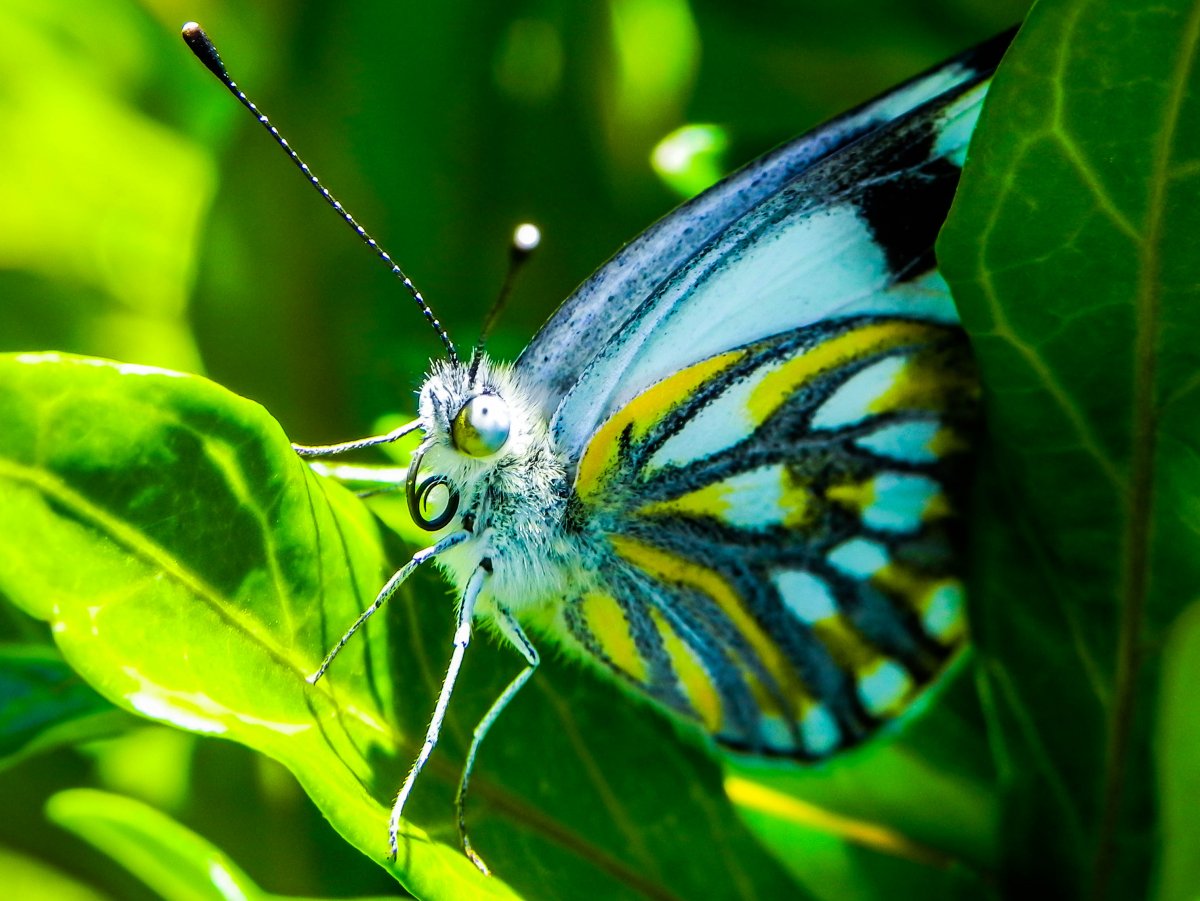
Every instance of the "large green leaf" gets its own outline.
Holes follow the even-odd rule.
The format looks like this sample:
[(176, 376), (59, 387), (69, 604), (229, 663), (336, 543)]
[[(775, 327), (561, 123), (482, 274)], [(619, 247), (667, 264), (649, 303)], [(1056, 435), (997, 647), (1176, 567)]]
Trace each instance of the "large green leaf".
[[(369, 849), (383, 836), (383, 808), (371, 795), (389, 792), (376, 778), (398, 768), (371, 764), (394, 754), (402, 739), (388, 723), (392, 686), (367, 642), (351, 649), (345, 670), (367, 669), (368, 679), (332, 678), (313, 690), (302, 679), (326, 642), (379, 581), (383, 563), (372, 520), (349, 497), (307, 474), (262, 410), (203, 381), (137, 367), (120, 367), (74, 358), (20, 356), (7, 358), (0, 404), (8, 440), (0, 471), (6, 491), (0, 514), (10, 539), (0, 551), (0, 588), (31, 614), (49, 621), (65, 658), (103, 694), (124, 707), (192, 730), (235, 738), (285, 762), (343, 834)], [(453, 854), (413, 854), (407, 876), (418, 886), (431, 879), (473, 878)]]
[[(993, 732), (1006, 774), (1004, 881), (1010, 891), (1033, 886), (1061, 897), (1128, 898), (1145, 896), (1163, 843), (1181, 839), (1178, 830), (1158, 833), (1152, 745), (1163, 639), (1178, 614), (1200, 594), (1200, 554), (1196, 512), (1200, 507), (1200, 383), (1196, 343), (1200, 330), (1200, 77), (1196, 69), (1200, 19), (1199, 3), (1132, 4), (1111, 0), (1039, 3), (994, 83), (939, 255), (979, 354), (990, 432), (980, 510), (972, 623), (985, 678)], [(1184, 744), (1158, 748), (1160, 762), (1196, 756), (1200, 747)], [(1163, 735), (1190, 735), (1176, 726)]]
[[(478, 641), (437, 753), (417, 789), (411, 813), (429, 832), (408, 825), (399, 863), (384, 863), (387, 806), (421, 737), (450, 645), (450, 604), (417, 617), (407, 598), (397, 598), (390, 613), (404, 622), (403, 636), (389, 639), (386, 616), (375, 617), (314, 689), (303, 678), (381, 584), (389, 569), (377, 524), (360, 501), (304, 466), (264, 410), (201, 379), (150, 369), (54, 355), (13, 355), (0, 362), (0, 417), (8, 436), (0, 465), (0, 527), (9, 538), (0, 549), (0, 590), (50, 625), (66, 659), (106, 697), (124, 707), (183, 728), (233, 739), (269, 754), (289, 767), (343, 837), (392, 870), (418, 897), (509, 896), (503, 881), (481, 877), (454, 846), (450, 802), (458, 764), (472, 726), (517, 662)], [(658, 716), (552, 662), (499, 724), (474, 785), (474, 841), (500, 874), (530, 897), (588, 896), (682, 898), (710, 891), (720, 895), (795, 896), (796, 887), (731, 814), (715, 763)], [(423, 580), (423, 593), (446, 594)]]

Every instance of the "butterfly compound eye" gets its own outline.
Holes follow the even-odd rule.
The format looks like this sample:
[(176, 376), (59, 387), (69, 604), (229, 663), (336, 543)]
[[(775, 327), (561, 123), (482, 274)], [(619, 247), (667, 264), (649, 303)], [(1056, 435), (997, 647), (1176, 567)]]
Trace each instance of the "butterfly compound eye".
[(511, 419), (507, 405), (498, 395), (482, 394), (471, 398), (458, 413), (451, 424), (451, 438), (456, 448), (465, 454), (479, 458), (491, 456), (499, 451), (508, 439), (510, 433)]

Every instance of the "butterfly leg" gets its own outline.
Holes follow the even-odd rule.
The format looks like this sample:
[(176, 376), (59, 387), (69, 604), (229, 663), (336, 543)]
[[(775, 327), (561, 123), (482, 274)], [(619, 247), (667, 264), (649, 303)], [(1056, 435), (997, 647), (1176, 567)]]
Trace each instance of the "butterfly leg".
[(415, 420), (381, 436), (375, 436), (332, 445), (318, 446), (311, 446), (292, 444), (293, 449), (300, 457), (318, 457), (335, 455), (358, 449), (394, 442), (420, 427), (420, 420)]
[(385, 603), (389, 600), (417, 567), (446, 550), (460, 543), (470, 537), (471, 533), (465, 530), (460, 530), (445, 537), (434, 545), (417, 551), (409, 561), (389, 579), (372, 602), (341, 637), (333, 648), (326, 656), (317, 671), (305, 679), (311, 684), (315, 684), (325, 673), (334, 659), (358, 629)]
[(450, 698), (471, 636), (472, 621), (475, 604), (488, 573), (487, 569), (480, 565), (473, 573), (467, 585), (459, 612), (454, 637), (454, 650), (420, 752), (411, 767), (394, 801), (389, 822), (389, 860), (395, 860), (398, 852), (398, 835), (403, 809), (419, 774), (437, 743)]
[(539, 654), (509, 610), (503, 607), (498, 607), (496, 622), (502, 634), (521, 654), (527, 665), (509, 684), (493, 704), (475, 728), (460, 779), (456, 797), (456, 807), (460, 840), (465, 854), (485, 875), (491, 874), (489, 869), (471, 845), (466, 828), (465, 805), (469, 781), (478, 749), (494, 722), (532, 675), (540, 661)]

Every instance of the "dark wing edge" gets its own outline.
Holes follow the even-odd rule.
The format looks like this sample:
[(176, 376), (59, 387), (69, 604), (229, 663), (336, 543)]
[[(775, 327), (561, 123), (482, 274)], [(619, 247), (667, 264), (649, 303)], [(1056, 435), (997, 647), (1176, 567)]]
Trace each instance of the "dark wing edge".
[(947, 91), (988, 79), (999, 63), (1017, 30), (1013, 28), (980, 44), (753, 161), (713, 187), (672, 211), (622, 248), (567, 298), (540, 330), (515, 363), (519, 378), (538, 392), (544, 412), (549, 417), (580, 373), (640, 304), (683, 265), (745, 213), (831, 155), (908, 114)]

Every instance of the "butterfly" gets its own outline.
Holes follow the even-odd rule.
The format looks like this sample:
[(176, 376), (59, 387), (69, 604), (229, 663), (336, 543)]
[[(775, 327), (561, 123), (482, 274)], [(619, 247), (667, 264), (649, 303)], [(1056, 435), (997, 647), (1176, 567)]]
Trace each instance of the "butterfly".
[[(968, 343), (933, 253), (992, 74), (1012, 36), (1006, 33), (753, 162), (658, 222), (621, 250), (566, 300), (512, 365), (494, 361), (478, 346), (462, 359), (418, 292), (404, 281), (445, 344), (448, 358), (434, 362), (420, 393), (417, 419), (386, 435), (324, 447), (295, 446), (301, 456), (320, 457), (422, 435), (404, 478), (410, 513), (432, 540), (392, 577), (309, 679), (319, 679), (342, 647), (418, 566), (433, 560), (457, 587), (459, 600), (452, 656), (421, 750), (395, 800), (389, 822), (389, 855), (395, 858), (403, 809), (434, 747), (475, 625), (486, 621), (525, 663), (475, 728), (458, 789), (458, 826), (464, 851), (486, 873), (465, 828), (465, 797), (474, 760), (489, 729), (539, 666), (539, 642), (548, 642), (736, 751), (816, 761), (859, 743), (907, 709), (965, 641), (964, 592), (958, 565), (963, 494), (980, 395)], [(256, 114), (197, 25), (183, 31), (194, 52)], [(274, 133), (315, 186), (311, 173)]]

